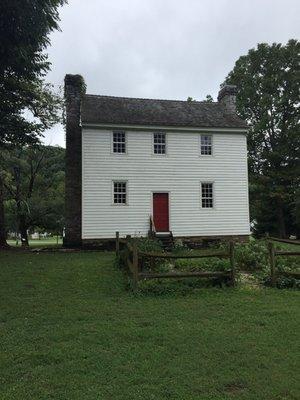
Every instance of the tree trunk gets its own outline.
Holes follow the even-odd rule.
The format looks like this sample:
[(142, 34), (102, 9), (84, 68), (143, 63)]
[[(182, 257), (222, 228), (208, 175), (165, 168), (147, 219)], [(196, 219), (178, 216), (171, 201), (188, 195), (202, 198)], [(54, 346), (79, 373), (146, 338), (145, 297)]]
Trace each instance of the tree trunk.
[(3, 248), (9, 248), (9, 245), (7, 244), (6, 237), (5, 223), (4, 204), (4, 193), (3, 182), (1, 176), (1, 172), (0, 175), (0, 249)]
[(278, 212), (277, 210), (278, 216), (278, 229), (279, 237), (282, 238), (286, 238), (286, 226), (284, 216), (283, 207), (281, 201), (279, 201), (278, 204)]
[(27, 247), (29, 246), (27, 230), (27, 227), (25, 223), (25, 219), (23, 215), (20, 216), (19, 229), (21, 237), (21, 243), (22, 247)]

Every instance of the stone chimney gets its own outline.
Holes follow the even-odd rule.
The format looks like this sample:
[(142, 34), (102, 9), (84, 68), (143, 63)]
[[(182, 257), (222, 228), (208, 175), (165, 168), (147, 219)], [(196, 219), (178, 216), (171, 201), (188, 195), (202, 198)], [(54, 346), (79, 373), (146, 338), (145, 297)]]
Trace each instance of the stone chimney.
[(85, 86), (84, 79), (79, 75), (68, 75), (65, 76), (65, 88), (64, 92), (65, 98), (66, 126), (66, 149), (65, 164), (66, 168), (65, 177), (65, 229), (64, 246), (69, 247), (79, 247), (82, 243), (81, 227), (82, 227), (81, 215), (82, 211), (82, 161), (81, 157), (82, 143), (81, 112), (81, 101), (85, 91)]
[(237, 86), (233, 85), (226, 85), (220, 89), (218, 96), (218, 101), (219, 103), (224, 105), (225, 111), (228, 113), (236, 113), (236, 100)]

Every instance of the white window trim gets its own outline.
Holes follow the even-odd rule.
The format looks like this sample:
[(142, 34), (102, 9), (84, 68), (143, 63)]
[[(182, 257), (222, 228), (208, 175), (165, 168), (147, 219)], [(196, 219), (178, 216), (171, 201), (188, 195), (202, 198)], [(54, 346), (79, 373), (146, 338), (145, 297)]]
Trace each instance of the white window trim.
[[(152, 155), (156, 157), (166, 157), (168, 154), (168, 136), (167, 132), (155, 131), (156, 132), (152, 132)], [(165, 136), (165, 153), (163, 154), (159, 154), (154, 152), (154, 134), (164, 134)]]
[[(203, 210), (214, 210), (216, 209), (215, 204), (216, 206), (215, 197), (215, 181), (210, 180), (200, 181), (200, 208)], [(213, 206), (211, 207), (203, 207), (202, 204), (202, 184), (212, 184), (212, 196)]]
[[(213, 134), (209, 133), (202, 133), (200, 134), (199, 135), (199, 153), (200, 157), (213, 157), (214, 155), (214, 139)], [(201, 137), (203, 136), (210, 136), (211, 138), (211, 146), (212, 154), (202, 154), (201, 151)]]
[[(111, 183), (111, 204), (112, 206), (121, 207), (128, 206), (129, 204), (129, 187), (128, 180), (124, 179), (113, 179)], [(114, 203), (114, 183), (126, 183), (126, 203)]]
[[(111, 132), (111, 154), (117, 156), (126, 156), (128, 153), (128, 146), (127, 131), (123, 130), (114, 130), (112, 131)], [(114, 134), (114, 133), (124, 133), (125, 135), (125, 153), (120, 153), (114, 152), (113, 146), (114, 142), (113, 140)]]

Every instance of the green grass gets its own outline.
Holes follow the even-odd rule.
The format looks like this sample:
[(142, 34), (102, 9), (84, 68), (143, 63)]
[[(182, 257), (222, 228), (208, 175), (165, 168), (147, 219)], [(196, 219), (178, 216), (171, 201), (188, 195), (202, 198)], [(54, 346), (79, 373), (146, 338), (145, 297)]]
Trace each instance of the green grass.
[(282, 243), (273, 241), (275, 247), (283, 250), (292, 251), (300, 251), (300, 245), (296, 244)]
[[(53, 247), (57, 246), (57, 243), (60, 247), (62, 245), (62, 241), (61, 237), (58, 238), (58, 242), (56, 237), (55, 235), (55, 237), (51, 237), (43, 239), (30, 239), (29, 242), (29, 246), (38, 248), (41, 247)], [(21, 243), (19, 239), (18, 244), (17, 245), (16, 240), (9, 240), (7, 241), (10, 246), (12, 246), (21, 247)]]
[(205, 289), (192, 291), (187, 295), (134, 295), (126, 289), (126, 279), (114, 264), (113, 253), (70, 253), (36, 254), (11, 251), (0, 253), (0, 400), (66, 399), (133, 400), (142, 399), (203, 400), (250, 399), (254, 400), (296, 399), (300, 398), (299, 373), (299, 292), (273, 289), (250, 290), (234, 289)]

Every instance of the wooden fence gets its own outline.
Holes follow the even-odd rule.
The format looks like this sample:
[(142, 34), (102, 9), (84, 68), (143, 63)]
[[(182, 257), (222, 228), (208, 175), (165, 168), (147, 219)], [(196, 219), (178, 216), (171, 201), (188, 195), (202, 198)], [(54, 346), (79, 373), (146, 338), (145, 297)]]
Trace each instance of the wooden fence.
[[(201, 254), (179, 255), (168, 253), (163, 253), (143, 252), (138, 249), (136, 241), (129, 236), (125, 239), (121, 239), (119, 236), (119, 232), (116, 232), (116, 256), (120, 259), (120, 244), (124, 245), (127, 250), (125, 258), (122, 260), (129, 270), (133, 284), (133, 291), (137, 290), (139, 281), (145, 279), (151, 279), (172, 278), (177, 279), (194, 277), (201, 278), (228, 278), (233, 286), (235, 285), (236, 278), (235, 273), (234, 241), (229, 243), (229, 252), (222, 252), (218, 251)], [(209, 258), (207, 257), (226, 258), (230, 260), (231, 269), (227, 271), (216, 271), (170, 272), (161, 273), (157, 272), (143, 272), (143, 265), (145, 260), (149, 260), (150, 265), (154, 265), (154, 260), (161, 259), (175, 260), (178, 259), (192, 259)]]
[(293, 251), (279, 250), (275, 249), (274, 242), (279, 242), (297, 245), (300, 245), (300, 241), (294, 240), (274, 238), (275, 237), (268, 237), (268, 245), (269, 257), (270, 267), (271, 283), (272, 287), (276, 285), (276, 278), (281, 275), (282, 276), (300, 279), (300, 272), (294, 271), (279, 271), (278, 268), (276, 270), (276, 257), (281, 256), (300, 256), (300, 251)]

